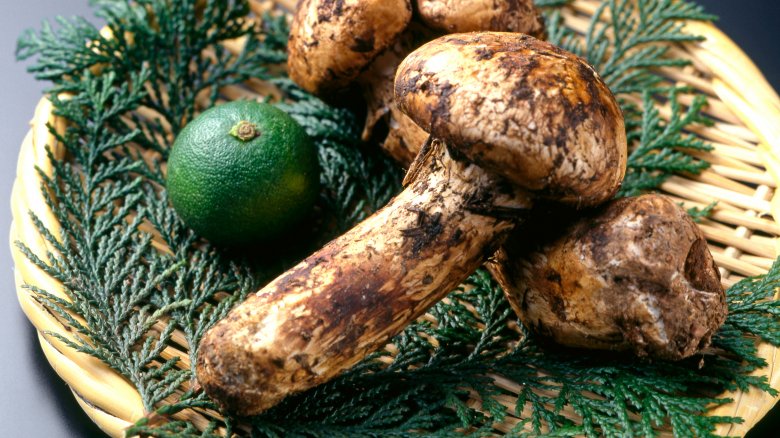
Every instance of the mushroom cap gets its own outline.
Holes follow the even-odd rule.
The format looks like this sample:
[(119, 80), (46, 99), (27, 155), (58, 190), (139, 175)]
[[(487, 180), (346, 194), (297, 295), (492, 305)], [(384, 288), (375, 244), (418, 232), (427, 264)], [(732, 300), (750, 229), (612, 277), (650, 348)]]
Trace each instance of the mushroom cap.
[(627, 148), (623, 117), (615, 98), (591, 66), (575, 55), (524, 34), (489, 32), (448, 35), (429, 42), (411, 53), (400, 65), (395, 78), (395, 95), (400, 109), (421, 127), (468, 159), (504, 177), (541, 197), (577, 205), (595, 205), (610, 199), (618, 189), (626, 170)]
[(299, 4), (291, 25), (288, 46), (288, 71), (291, 79), (304, 89), (315, 94), (328, 94), (347, 87), (378, 54), (391, 45), (411, 21), (412, 11), (410, 0), (302, 0)]
[(530, 329), (563, 345), (576, 347), (632, 351), (638, 355), (677, 360), (690, 356), (709, 345), (711, 338), (726, 318), (727, 307), (719, 273), (703, 235), (684, 209), (660, 194), (616, 200), (562, 228), (549, 219), (536, 225), (543, 229), (533, 231), (534, 236), (518, 236), (506, 243), (498, 253), (492, 269), (521, 320)]
[(418, 13), (422, 21), (431, 28), (449, 33), (454, 33), (478, 31), (498, 31), (524, 33), (537, 37), (542, 37), (545, 31), (544, 21), (539, 11), (531, 0), (416, 0)]

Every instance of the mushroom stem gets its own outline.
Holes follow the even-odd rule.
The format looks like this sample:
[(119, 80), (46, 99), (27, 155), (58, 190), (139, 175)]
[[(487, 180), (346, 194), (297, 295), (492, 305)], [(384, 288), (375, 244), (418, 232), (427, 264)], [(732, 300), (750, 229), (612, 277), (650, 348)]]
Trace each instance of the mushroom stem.
[(493, 253), (516, 224), (516, 218), (531, 206), (529, 197), (475, 164), (453, 160), (443, 143), (433, 140), (425, 147), (410, 171), (406, 188), (385, 207), (278, 278), (234, 309), (205, 335), (200, 345), (197, 368), (199, 381), (207, 393), (217, 399), (228, 409), (244, 415), (256, 414), (274, 405), (287, 395), (309, 389), (338, 375), (381, 346), (457, 286)]

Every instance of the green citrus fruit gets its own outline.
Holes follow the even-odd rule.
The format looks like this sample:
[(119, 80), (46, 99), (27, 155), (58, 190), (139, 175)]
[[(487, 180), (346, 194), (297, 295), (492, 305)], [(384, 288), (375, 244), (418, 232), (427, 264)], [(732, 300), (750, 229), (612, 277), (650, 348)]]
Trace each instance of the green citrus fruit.
[(315, 146), (302, 127), (287, 114), (269, 104), (246, 101), (235, 101), (209, 109), (190, 122), (176, 138), (168, 162), (167, 191), (173, 206), (184, 222), (198, 234), (216, 244), (242, 246), (256, 242), (277, 239), (306, 216), (312, 207), (318, 194), (319, 168)]

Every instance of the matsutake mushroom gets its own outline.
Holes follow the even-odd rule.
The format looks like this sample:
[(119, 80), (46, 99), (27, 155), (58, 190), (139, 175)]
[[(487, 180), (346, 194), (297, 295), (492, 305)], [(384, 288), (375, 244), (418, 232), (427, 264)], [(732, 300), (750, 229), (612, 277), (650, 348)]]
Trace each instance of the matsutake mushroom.
[(318, 95), (324, 95), (344, 89), (355, 80), (376, 56), (392, 45), (411, 21), (412, 11), (410, 0), (345, 0), (339, 1), (317, 0), (302, 0), (299, 4), (291, 25), (288, 46), (288, 71), (291, 79), (306, 90)]
[[(415, 0), (419, 19), (423, 22), (424, 26), (433, 31), (452, 33), (479, 31), (496, 31), (522, 33), (541, 39), (545, 36), (545, 27), (540, 10), (534, 5), (532, 0)], [(389, 82), (381, 75), (368, 74), (361, 78), (362, 87), (366, 92), (369, 107), (374, 109), (366, 124), (363, 139), (367, 141), (368, 135), (379, 118), (384, 116), (388, 126), (388, 133), (382, 147), (387, 154), (400, 163), (407, 165), (413, 160), (427, 136), (426, 132), (399, 110), (392, 98), (392, 93), (387, 93), (385, 84)], [(394, 71), (403, 58), (419, 45), (407, 44), (396, 45), (403, 50), (387, 50), (388, 54), (382, 55), (383, 72)], [(418, 31), (418, 36), (410, 40), (415, 42), (423, 40), (424, 32)], [(412, 21), (409, 28), (422, 27)]]
[(635, 198), (620, 199), (566, 224), (559, 224), (554, 220), (539, 221), (534, 237), (514, 236), (499, 250), (491, 267), (518, 316), (529, 329), (560, 344), (575, 347), (631, 351), (638, 355), (676, 360), (691, 356), (708, 346), (714, 333), (725, 320), (727, 307), (719, 273), (702, 233), (682, 208), (662, 195), (646, 195)]
[(206, 392), (228, 409), (244, 415), (260, 413), (287, 396), (330, 380), (381, 346), (458, 285), (491, 255), (527, 213), (536, 197), (554, 199), (580, 206), (597, 204), (613, 197), (625, 172), (627, 150), (622, 115), (613, 95), (590, 66), (579, 58), (549, 44), (519, 34), (475, 33), (446, 36), (428, 43), (410, 55), (399, 68), (394, 87), (400, 108), (420, 125), (429, 127), (433, 137), (422, 149), (404, 180), (405, 188), (389, 204), (267, 285), (234, 309), (204, 335), (199, 347), (196, 376)]
[[(420, 11), (438, 14), (448, 7), (453, 8), (444, 16), (447, 26), (440, 26), (433, 15), (420, 15), (424, 23), (411, 21), (411, 6), (409, 0), (331, 2), (323, 0), (305, 0), (300, 3), (291, 24), (289, 44), (288, 69), (291, 78), (304, 89), (323, 97), (331, 97), (353, 85), (359, 86), (367, 105), (367, 114), (362, 135), (364, 142), (370, 139), (378, 122), (384, 121), (388, 127), (383, 147), (392, 158), (409, 165), (428, 135), (399, 110), (393, 99), (393, 81), (397, 67), (406, 56), (422, 44), (435, 38), (443, 31), (504, 31), (525, 33), (538, 37), (544, 36), (544, 24), (539, 11), (530, 0), (510, 0), (492, 1), (489, 8), (483, 0), (456, 2), (419, 1)], [(473, 16), (476, 8), (486, 12)]]
[[(646, 231), (642, 242), (649, 260), (660, 260), (661, 252), (676, 252), (676, 260), (707, 262), (698, 268), (698, 277), (691, 289), (676, 289), (687, 292), (668, 295), (666, 305), (677, 310), (664, 313), (657, 321), (649, 318), (653, 313), (633, 313), (631, 318), (615, 309), (642, 296), (649, 297), (653, 290), (662, 291), (669, 289), (671, 281), (649, 283), (635, 276), (618, 274), (626, 263), (646, 263), (630, 252), (613, 252), (616, 262), (601, 266), (600, 274), (606, 283), (580, 282), (575, 274), (570, 276), (576, 283), (563, 283), (574, 289), (567, 290), (555, 280), (551, 285), (544, 286), (551, 261), (544, 259), (554, 253), (557, 264), (577, 266), (587, 262), (575, 260), (572, 252), (560, 252), (564, 245), (570, 251), (583, 245), (577, 241), (584, 233), (594, 234), (598, 228), (589, 228), (593, 223), (601, 224), (601, 216), (589, 215), (578, 221), (576, 226), (565, 222), (559, 223), (549, 218), (531, 221), (529, 225), (543, 228), (527, 234), (522, 228), (497, 252), (496, 259), (501, 263), (489, 263), (491, 271), (501, 283), (510, 302), (520, 318), (533, 331), (563, 345), (585, 348), (631, 351), (637, 355), (675, 359), (687, 357), (709, 345), (712, 335), (725, 319), (726, 307), (717, 269), (713, 269), (712, 257), (700, 232), (679, 208), (660, 197), (650, 195), (618, 202), (602, 214), (606, 216), (627, 201), (631, 210), (643, 206), (642, 215), (667, 215), (666, 226), (683, 227), (687, 232), (681, 240), (673, 239), (670, 230)], [(388, 146), (387, 141), (383, 146), (391, 156), (403, 165), (408, 165), (409, 157), (417, 153), (419, 146), (409, 142), (398, 142)], [(522, 255), (537, 242), (540, 234), (549, 240), (558, 239), (555, 244), (533, 253), (534, 263)], [(691, 264), (667, 269), (666, 274), (682, 273), (694, 275)], [(646, 285), (645, 289), (632, 289), (631, 293), (624, 291), (622, 282)], [(621, 301), (612, 301), (605, 296), (617, 293)], [(677, 323), (665, 323), (664, 319), (679, 318)], [(670, 335), (659, 327), (672, 329)], [(573, 259), (562, 261), (563, 254)], [(602, 300), (601, 304), (594, 304), (595, 299)], [(600, 284), (599, 289), (592, 288), (594, 284)], [(645, 275), (645, 270), (639, 270), (639, 274)], [(557, 273), (550, 278), (557, 280)]]
[(607, 200), (615, 193), (624, 175), (627, 150), (622, 114), (612, 94), (591, 66), (578, 57), (555, 46), (523, 34), (493, 32), (446, 35), (419, 48), (405, 59), (397, 71), (395, 91), (399, 106), (416, 124), (447, 144), (459, 159), (468, 159), (491, 171), (497, 172), (513, 183), (540, 196), (576, 205), (595, 205)]
[(541, 39), (545, 32), (544, 21), (538, 8), (535, 7), (533, 0), (416, 0), (417, 10), (422, 21), (431, 28), (449, 33), (455, 33), (477, 31), (500, 31), (525, 33)]

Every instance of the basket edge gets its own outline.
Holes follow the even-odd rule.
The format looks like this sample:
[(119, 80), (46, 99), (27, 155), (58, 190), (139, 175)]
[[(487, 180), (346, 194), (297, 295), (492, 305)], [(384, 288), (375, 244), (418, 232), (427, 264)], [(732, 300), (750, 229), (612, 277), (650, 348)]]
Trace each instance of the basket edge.
[[(780, 168), (780, 145), (775, 143), (780, 140), (780, 133), (772, 134), (771, 123), (767, 123), (767, 117), (772, 114), (780, 120), (780, 97), (748, 55), (724, 33), (711, 22), (698, 22), (692, 21), (685, 24), (686, 31), (706, 38), (702, 42), (686, 44), (688, 51), (712, 54), (698, 58), (713, 71), (713, 88), (716, 94), (741, 121), (760, 137), (766, 147), (758, 146), (765, 152), (756, 154), (768, 169)], [(728, 392), (721, 395), (734, 398), (733, 402), (719, 406), (710, 411), (709, 415), (727, 415), (738, 416), (746, 420), (740, 424), (723, 424), (718, 427), (716, 433), (729, 436), (734, 435), (743, 436), (769, 412), (780, 399), (780, 394), (773, 397), (768, 393), (752, 388), (747, 392)], [(778, 356), (778, 348), (762, 342), (759, 347), (759, 354), (768, 360), (769, 370), (763, 368), (755, 371), (752, 375), (767, 375), (771, 387), (780, 391), (780, 373), (773, 368)], [(774, 221), (780, 224), (780, 193), (775, 193), (771, 202)], [(748, 409), (743, 402), (756, 399), (762, 400), (758, 409)], [(762, 96), (756, 103), (761, 108), (757, 111), (748, 103), (750, 96)], [(738, 84), (734, 84), (735, 78), (740, 78), (740, 70), (747, 71), (751, 80), (740, 80)], [(722, 53), (739, 60), (737, 62), (725, 62)], [(777, 180), (779, 175), (772, 175)], [(778, 246), (775, 250), (777, 258)]]
[[(94, 396), (91, 404), (86, 404), (86, 412), (101, 429), (112, 436), (123, 436), (122, 432), (117, 433), (117, 424), (124, 423), (129, 425), (128, 419), (137, 420), (143, 413), (143, 406), (139, 395), (133, 386), (120, 375), (100, 361), (88, 355), (75, 351), (50, 334), (54, 333), (73, 340), (73, 335), (66, 330), (55, 316), (45, 309), (33, 296), (28, 287), (38, 287), (60, 297), (65, 297), (61, 284), (32, 263), (17, 245), (21, 242), (34, 254), (43, 260), (47, 259), (46, 254), (53, 249), (40, 234), (28, 215), (32, 213), (55, 235), (59, 234), (60, 228), (53, 214), (46, 204), (40, 188), (43, 181), (38, 173), (22, 170), (37, 168), (46, 175), (51, 175), (52, 169), (44, 146), (49, 146), (55, 157), (63, 156), (55, 137), (48, 132), (47, 122), (56, 127), (63, 127), (62, 123), (52, 113), (52, 103), (44, 96), (36, 107), (30, 129), (22, 145), (17, 163), (17, 173), (12, 189), (11, 203), (12, 217), (9, 240), (14, 266), (15, 287), (19, 304), (27, 318), (36, 329), (42, 349), (51, 367), (73, 391)], [(95, 388), (102, 386), (113, 391), (100, 391)], [(74, 367), (82, 372), (74, 372)]]

